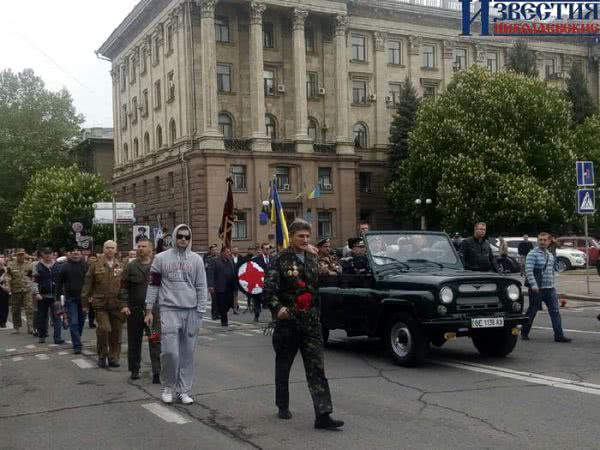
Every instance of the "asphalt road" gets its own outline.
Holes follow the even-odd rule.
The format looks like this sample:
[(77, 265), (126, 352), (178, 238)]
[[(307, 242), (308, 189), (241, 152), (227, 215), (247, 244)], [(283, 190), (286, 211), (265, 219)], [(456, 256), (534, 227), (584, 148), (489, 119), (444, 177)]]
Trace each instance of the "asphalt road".
[(522, 341), (507, 359), (480, 358), (469, 339), (461, 338), (433, 351), (425, 366), (410, 369), (393, 366), (376, 340), (345, 337), (343, 333), (332, 332), (332, 345), (326, 351), (326, 370), (330, 383), (336, 416), (347, 422), (342, 432), (319, 431), (312, 429), (313, 413), (300, 358), (295, 364), (291, 380), (292, 421), (282, 421), (275, 417), (273, 376), (274, 360), (269, 336), (264, 336), (260, 327), (250, 323), (250, 313), (231, 317), (236, 323), (226, 331), (213, 322), (205, 321), (196, 356), (194, 406), (161, 406), (158, 386), (151, 384), (146, 348), (143, 355), (145, 365), (141, 381), (129, 381), (124, 354), (121, 369), (102, 370), (95, 367), (93, 330), (85, 328), (86, 355), (73, 355), (68, 347), (39, 344), (30, 336), (12, 336), (9, 330), (0, 330), (0, 449), (224, 449), (253, 448), (276, 449), (396, 449), (599, 448), (598, 411), (600, 404), (600, 322), (596, 321), (600, 304), (571, 302), (562, 310), (565, 332), (575, 340), (570, 344), (554, 344), (547, 314), (540, 313), (528, 341)]

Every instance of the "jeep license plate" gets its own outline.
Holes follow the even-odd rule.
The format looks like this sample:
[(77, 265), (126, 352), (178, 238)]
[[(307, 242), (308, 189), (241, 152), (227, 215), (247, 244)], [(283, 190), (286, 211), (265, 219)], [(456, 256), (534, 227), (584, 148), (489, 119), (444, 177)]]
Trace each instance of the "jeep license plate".
[(504, 317), (495, 317), (493, 318), (471, 318), (471, 328), (485, 328), (504, 327)]

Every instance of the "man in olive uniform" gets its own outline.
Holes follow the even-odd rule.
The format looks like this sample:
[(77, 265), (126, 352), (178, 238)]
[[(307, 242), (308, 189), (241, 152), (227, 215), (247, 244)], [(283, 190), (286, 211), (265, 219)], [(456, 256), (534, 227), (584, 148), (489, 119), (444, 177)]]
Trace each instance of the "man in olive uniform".
[(335, 255), (331, 254), (331, 246), (330, 239), (326, 238), (328, 239), (323, 239), (317, 243), (318, 253), (318, 257), (319, 275), (336, 275), (342, 272), (342, 269)]
[(264, 298), (276, 320), (273, 336), (273, 345), (276, 355), (275, 366), (276, 404), (279, 409), (279, 417), (283, 419), (291, 419), (292, 415), (289, 409), (289, 375), (296, 353), (300, 350), (303, 359), (308, 385), (312, 398), (316, 415), (315, 428), (324, 429), (340, 428), (345, 423), (331, 418), (332, 404), (328, 382), (324, 372), (323, 344), (318, 305), (318, 266), (316, 256), (309, 252), (309, 241), (311, 233), (311, 224), (302, 220), (296, 220), (289, 226), (290, 248), (282, 250), (273, 261), (265, 277)]
[[(141, 360), (142, 343), (145, 326), (144, 320), (145, 312), (145, 301), (149, 278), (149, 273), (152, 261), (152, 242), (146, 238), (140, 238), (137, 243), (137, 257), (128, 263), (121, 275), (121, 286), (119, 297), (121, 304), (121, 312), (127, 316), (128, 351), (128, 368), (131, 373), (131, 379), (140, 379), (139, 375)], [(149, 348), (154, 384), (160, 384), (160, 359), (161, 347), (160, 338), (152, 340), (149, 338)], [(160, 320), (158, 304), (155, 304), (152, 311), (153, 321), (151, 329), (152, 333), (160, 333)]]
[(15, 259), (8, 263), (6, 271), (6, 281), (11, 294), (11, 302), (12, 318), (14, 329), (13, 334), (19, 334), (22, 326), (22, 309), (25, 309), (28, 334), (33, 334), (33, 308), (32, 285), (32, 273), (33, 267), (30, 261), (27, 260), (26, 254), (24, 249), (21, 248), (17, 250)]
[(108, 367), (120, 367), (119, 361), (121, 350), (121, 339), (123, 318), (118, 297), (119, 293), (122, 268), (121, 264), (115, 257), (117, 247), (114, 241), (109, 240), (104, 243), (103, 254), (97, 260), (90, 263), (82, 292), (82, 299), (84, 303), (84, 309), (88, 308), (87, 301), (94, 308), (98, 325), (96, 330), (97, 336), (97, 346), (98, 366), (106, 369), (108, 356)]

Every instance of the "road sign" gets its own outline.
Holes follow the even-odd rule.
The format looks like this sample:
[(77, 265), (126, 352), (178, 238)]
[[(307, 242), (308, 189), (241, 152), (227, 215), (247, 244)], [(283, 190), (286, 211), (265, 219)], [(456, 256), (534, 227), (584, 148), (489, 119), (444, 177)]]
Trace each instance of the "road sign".
[(134, 212), (135, 204), (127, 202), (115, 202), (114, 221), (113, 220), (113, 202), (99, 202), (93, 204), (94, 210), (94, 218), (93, 220), (94, 224), (101, 224), (106, 225), (115, 224), (131, 224), (135, 223), (135, 219)]
[[(126, 202), (115, 202), (115, 207), (117, 210), (124, 209), (135, 209), (135, 205), (134, 203)], [(107, 209), (112, 210), (113, 208), (113, 203), (111, 202), (98, 202), (93, 204), (93, 208), (96, 209)]]
[(579, 214), (593, 214), (595, 210), (595, 193), (594, 189), (579, 189), (577, 192), (577, 197), (578, 205), (577, 210)]
[(591, 161), (576, 161), (577, 181), (577, 185), (581, 187), (582, 186), (594, 186), (594, 163)]

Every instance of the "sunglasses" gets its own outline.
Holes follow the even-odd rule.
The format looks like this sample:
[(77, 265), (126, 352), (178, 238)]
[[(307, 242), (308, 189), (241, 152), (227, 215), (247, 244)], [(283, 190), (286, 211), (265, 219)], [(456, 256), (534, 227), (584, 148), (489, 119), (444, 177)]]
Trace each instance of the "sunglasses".
[(186, 235), (178, 234), (176, 236), (177, 239), (184, 240), (190, 240), (190, 235)]

